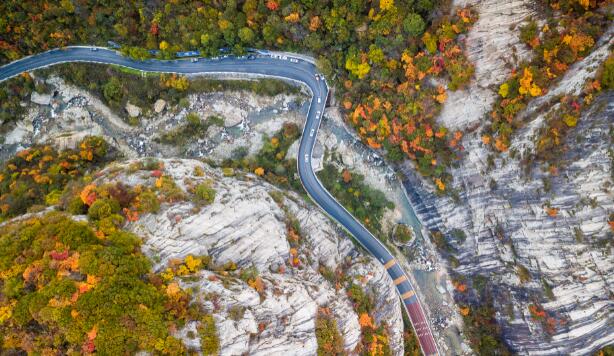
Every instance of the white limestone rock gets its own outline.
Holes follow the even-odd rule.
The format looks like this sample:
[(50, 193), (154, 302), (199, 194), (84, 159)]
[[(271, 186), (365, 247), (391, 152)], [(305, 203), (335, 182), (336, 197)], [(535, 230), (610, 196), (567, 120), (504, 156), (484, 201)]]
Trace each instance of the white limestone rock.
[[(545, 116), (552, 107), (541, 107), (554, 96), (566, 93), (577, 94), (587, 78), (591, 77), (607, 55), (612, 39), (614, 26), (610, 25), (591, 55), (571, 66), (567, 74), (549, 90), (548, 94), (533, 101), (521, 115), (530, 121), (514, 134), (510, 148), (519, 153), (512, 159), (508, 153), (496, 156), (493, 167), (489, 167), (489, 151), (481, 142), (480, 130), (486, 123), (482, 116), (494, 101), (496, 93), (489, 88), (503, 80), (508, 73), (503, 58), (509, 45), (517, 43), (518, 26), (512, 31), (509, 26), (518, 24), (534, 12), (527, 1), (503, 2), (491, 0), (477, 3), (480, 19), (468, 35), (469, 56), (476, 66), (476, 77), (466, 93), (451, 94), (438, 121), (452, 128), (477, 128), (465, 136), (462, 143), (466, 155), (449, 171), (454, 180), (450, 187), (459, 192), (460, 202), (454, 202), (450, 197), (436, 197), (433, 187), (418, 178), (414, 167), (406, 166), (402, 171), (409, 177), (406, 186), (421, 198), (413, 201), (416, 213), (427, 229), (448, 232), (456, 228), (465, 231), (467, 238), (463, 244), (454, 244), (460, 264), (454, 271), (462, 275), (482, 274), (487, 276), (501, 294), (495, 304), (504, 339), (517, 353), (547, 355), (570, 354), (590, 354), (614, 341), (611, 325), (614, 319), (611, 284), (614, 280), (614, 261), (611, 257), (611, 245), (599, 248), (598, 241), (610, 238), (611, 230), (607, 223), (609, 214), (614, 210), (614, 198), (611, 160), (606, 153), (612, 148), (608, 134), (614, 114), (614, 96), (611, 91), (602, 94), (591, 108), (585, 111), (568, 137), (568, 151), (564, 153), (556, 175), (545, 173), (537, 163), (528, 177), (524, 172), (520, 156), (533, 151), (535, 135), (544, 124)], [(547, 312), (562, 321), (549, 336), (528, 314), (528, 305), (538, 299)], [(517, 277), (516, 264), (521, 264), (531, 272), (532, 280), (522, 285)], [(550, 301), (545, 295), (542, 279), (550, 285), (555, 299)], [(559, 210), (557, 216), (549, 218), (544, 208), (547, 204)], [(550, 191), (544, 191), (544, 179), (550, 180)], [(527, 53), (516, 51), (519, 59)]]
[[(344, 347), (350, 353), (360, 341), (360, 328), (357, 315), (345, 291), (338, 290), (319, 273), (320, 264), (333, 270), (349, 259), (353, 261), (349, 272), (358, 280), (365, 281), (365, 288), (372, 288), (377, 299), (375, 317), (378, 322), (386, 322), (390, 331), (390, 344), (395, 355), (401, 355), (403, 351), (401, 308), (392, 282), (381, 265), (355, 248), (349, 240), (340, 236), (338, 228), (315, 207), (307, 204), (298, 194), (281, 191), (251, 174), (243, 179), (227, 177), (197, 160), (164, 160), (165, 175), (173, 178), (180, 188), (186, 189), (189, 182), (211, 180), (217, 195), (214, 202), (194, 214), (192, 202), (163, 204), (159, 213), (142, 215), (139, 221), (129, 224), (128, 228), (144, 238), (143, 250), (158, 261), (153, 268), (159, 269), (165, 267), (169, 259), (182, 259), (189, 254), (211, 256), (215, 265), (233, 261), (239, 268), (256, 267), (266, 287), (261, 296), (243, 281), (235, 279), (230, 283), (223, 283), (220, 275), (210, 271), (201, 271), (197, 281), (183, 283), (185, 287), (197, 285), (203, 307), (214, 315), (221, 344), (221, 354), (270, 355), (275, 354), (310, 355), (316, 354), (315, 319), (319, 307), (327, 307), (332, 311), (344, 340)], [(290, 248), (287, 238), (287, 214), (294, 216), (301, 226), (302, 240), (298, 252), (300, 268), (292, 267), (289, 262)], [(148, 172), (124, 172), (116, 166), (114, 177), (103, 175), (98, 182), (119, 181), (129, 185), (151, 185), (155, 182)], [(194, 346), (196, 341), (187, 339), (187, 330), (196, 326), (188, 325), (177, 334), (188, 344)], [(244, 309), (243, 317), (233, 321), (228, 314), (234, 308)], [(205, 177), (196, 177), (193, 173), (196, 166), (204, 167)], [(270, 192), (274, 192), (278, 202), (271, 198)], [(129, 162), (118, 167), (128, 166)]]
[(31, 97), (30, 100), (34, 103), (38, 104), (39, 105), (49, 105), (51, 101), (51, 95), (47, 94), (39, 94), (39, 93), (35, 91), (31, 93)]
[(166, 105), (167, 104), (165, 100), (161, 99), (158, 99), (154, 104), (154, 109), (155, 113), (160, 113), (165, 109)]
[(140, 116), (141, 112), (141, 108), (132, 104), (129, 102), (127, 102), (125, 108), (125, 109), (130, 117), (136, 117)]

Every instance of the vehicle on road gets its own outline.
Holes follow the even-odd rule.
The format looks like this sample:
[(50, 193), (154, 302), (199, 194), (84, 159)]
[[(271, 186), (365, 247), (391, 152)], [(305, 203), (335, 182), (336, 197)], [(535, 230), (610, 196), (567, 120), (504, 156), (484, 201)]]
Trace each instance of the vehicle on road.
[(198, 58), (191, 58), (191, 62), (198, 62)]
[(319, 96), (317, 99), (317, 103), (321, 103), (321, 99)]
[(290, 61), (293, 63), (298, 63), (299, 61), (298, 60), (294, 58), (290, 58)]
[(310, 136), (311, 137), (313, 137), (315, 132), (315, 129), (311, 129)]

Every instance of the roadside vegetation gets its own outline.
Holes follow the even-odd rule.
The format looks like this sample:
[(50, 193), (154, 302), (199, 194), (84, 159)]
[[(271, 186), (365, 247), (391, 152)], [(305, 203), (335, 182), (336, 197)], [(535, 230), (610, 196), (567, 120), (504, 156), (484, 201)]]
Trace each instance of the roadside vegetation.
[[(20, 76), (10, 79), (0, 84), (0, 133), (3, 133), (2, 128), (3, 124), (21, 118), (25, 113), (26, 108), (21, 106), (21, 102), (27, 99), (35, 89), (35, 84), (32, 78), (29, 74), (25, 73)], [(46, 92), (47, 87), (40, 86), (36, 89), (42, 93)]]
[(206, 133), (210, 126), (218, 126), (223, 127), (224, 123), (224, 119), (222, 117), (213, 115), (208, 117), (204, 120), (195, 112), (189, 112), (185, 118), (185, 122), (178, 127), (163, 133), (158, 137), (157, 136), (154, 140), (160, 143), (179, 147), (183, 147), (192, 140), (205, 137)]
[(281, 129), (271, 137), (267, 135), (262, 135), (263, 147), (253, 156), (248, 156), (248, 152), (247, 148), (238, 147), (233, 153), (233, 158), (225, 160), (221, 163), (221, 167), (229, 172), (233, 172), (238, 169), (250, 172), (262, 177), (269, 182), (281, 188), (287, 189), (291, 189), (298, 192), (304, 192), (298, 176), (296, 158), (286, 159), (287, 153), (290, 146), (300, 138), (301, 133), (299, 127), (293, 123), (285, 123)]
[(386, 240), (386, 236), (382, 232), (382, 220), (385, 209), (394, 209), (394, 204), (388, 200), (381, 191), (372, 188), (364, 182), (364, 176), (346, 169), (338, 170), (333, 164), (325, 164), (323, 170), (317, 172), (318, 177), (324, 186), (353, 216), (376, 236), (382, 240)]
[[(146, 112), (152, 108), (157, 99), (165, 100), (168, 106), (184, 108), (188, 106), (188, 95), (198, 93), (207, 93), (228, 90), (245, 90), (252, 91), (260, 95), (273, 96), (283, 93), (297, 93), (301, 90), (296, 86), (279, 80), (269, 79), (245, 80), (218, 80), (201, 77), (188, 78), (184, 76), (154, 73), (147, 73), (143, 75), (139, 72), (116, 66), (84, 63), (60, 64), (48, 69), (38, 70), (42, 76), (56, 74), (63, 78), (69, 83), (87, 89), (98, 97), (115, 112), (123, 113), (125, 107), (128, 102), (141, 108)], [(20, 97), (26, 97), (33, 89), (33, 84), (28, 85), (28, 78), (23, 78), (20, 82), (8, 87), (0, 86), (0, 97), (4, 91), (12, 90), (11, 95), (23, 85), (25, 91)], [(7, 104), (10, 111), (15, 105)]]

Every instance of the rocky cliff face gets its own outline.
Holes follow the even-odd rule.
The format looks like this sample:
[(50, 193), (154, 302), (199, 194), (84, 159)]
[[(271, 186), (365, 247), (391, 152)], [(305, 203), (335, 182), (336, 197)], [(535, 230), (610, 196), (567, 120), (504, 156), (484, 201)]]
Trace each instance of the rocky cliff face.
[[(457, 253), (459, 264), (453, 271), (464, 276), (484, 275), (492, 282), (497, 320), (502, 327), (503, 337), (514, 351), (523, 354), (586, 354), (614, 341), (612, 322), (614, 317), (611, 286), (614, 276), (611, 241), (612, 234), (607, 217), (614, 209), (613, 174), (610, 156), (614, 93), (604, 93), (583, 115), (567, 139), (569, 148), (555, 177), (551, 177), (541, 166), (532, 163), (529, 173), (522, 162), (532, 147), (536, 130), (544, 124), (544, 116), (554, 108), (544, 105), (552, 95), (576, 94), (605, 58), (612, 41), (612, 27), (604, 36), (592, 54), (572, 67), (567, 75), (551, 89), (549, 95), (532, 103), (523, 115), (528, 121), (527, 126), (516, 134), (512, 146), (519, 152), (514, 159), (507, 154), (494, 158), (481, 142), (480, 127), (484, 122), (483, 116), (494, 100), (494, 87), (510, 70), (505, 64), (513, 51), (500, 48), (516, 44), (517, 32), (512, 29), (533, 12), (524, 1), (508, 2), (487, 1), (474, 4), (480, 13), (480, 19), (467, 37), (469, 54), (476, 65), (476, 78), (468, 90), (452, 94), (439, 119), (448, 126), (474, 130), (462, 139), (466, 155), (451, 172), (454, 179), (453, 188), (460, 192), (458, 200), (436, 197), (432, 188), (424, 185), (411, 166), (401, 167), (407, 178), (404, 183), (419, 217), (428, 229), (444, 231)], [(546, 314), (543, 319), (531, 317), (529, 305), (540, 305)], [(451, 236), (454, 229), (465, 231), (467, 239), (460, 243)], [(529, 277), (518, 272), (524, 267)], [(516, 50), (517, 58), (526, 55)]]
[[(358, 283), (376, 295), (376, 322), (386, 322), (390, 335), (390, 343), (395, 354), (403, 354), (402, 336), (403, 326), (400, 305), (392, 284), (381, 265), (355, 248), (339, 229), (315, 207), (296, 194), (281, 191), (252, 175), (241, 177), (224, 177), (220, 172), (194, 160), (164, 160), (165, 175), (173, 178), (182, 189), (186, 190), (186, 182), (198, 182), (211, 180), (217, 193), (213, 203), (196, 211), (192, 202), (182, 202), (163, 205), (160, 213), (142, 216), (139, 221), (130, 224), (128, 228), (144, 238), (143, 250), (155, 260), (157, 269), (165, 267), (170, 259), (184, 259), (189, 254), (211, 256), (215, 265), (233, 262), (240, 268), (256, 267), (264, 283), (264, 292), (260, 294), (246, 283), (236, 278), (227, 278), (220, 272), (203, 270), (194, 281), (183, 282), (185, 287), (193, 287), (201, 303), (215, 317), (221, 342), (221, 354), (230, 355), (252, 354), (259, 355), (281, 354), (312, 355), (316, 353), (315, 320), (318, 308), (327, 306), (332, 311), (344, 340), (345, 350), (354, 350), (360, 339), (360, 328), (357, 315), (343, 288), (339, 290), (319, 273), (320, 264), (334, 270), (339, 266)], [(99, 181), (121, 181), (128, 185), (151, 184), (150, 175), (139, 172), (127, 172), (128, 163), (108, 168)], [(300, 225), (302, 234), (298, 251), (299, 267), (294, 267), (288, 262), (291, 257), (287, 226), (289, 217), (294, 217)], [(180, 333), (189, 345), (198, 346), (198, 341), (186, 336), (196, 325), (188, 325)], [(196, 166), (204, 167), (204, 176), (193, 175)], [(234, 319), (230, 316), (240, 309), (243, 317)]]

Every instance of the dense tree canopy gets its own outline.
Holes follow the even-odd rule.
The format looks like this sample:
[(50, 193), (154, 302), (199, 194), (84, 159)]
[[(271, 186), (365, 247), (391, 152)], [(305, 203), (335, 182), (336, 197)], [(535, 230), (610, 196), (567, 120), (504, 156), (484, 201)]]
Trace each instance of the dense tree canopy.
[(98, 238), (90, 227), (84, 223), (78, 223), (59, 213), (54, 213), (0, 227), (0, 283), (2, 290), (0, 297), (0, 321), (1, 349), (8, 352), (73, 353), (97, 353), (113, 355), (132, 354), (140, 350), (169, 354), (185, 353), (183, 343), (170, 335), (173, 326), (184, 321), (187, 295), (180, 290), (173, 290), (151, 271), (151, 262), (139, 251), (140, 239), (127, 232), (117, 231), (103, 239)]
[[(120, 43), (125, 54), (141, 59), (151, 56), (147, 50), (159, 50), (159, 58), (171, 58), (178, 50), (199, 50), (207, 55), (218, 55), (221, 48), (228, 48), (235, 53), (243, 53), (248, 47), (280, 49), (314, 54), (322, 71), (332, 80), (342, 98), (349, 120), (370, 147), (385, 149), (393, 160), (408, 159), (416, 161), (422, 174), (433, 177), (438, 188), (444, 190), (445, 168), (455, 157), (453, 151), (458, 148), (456, 134), (449, 137), (445, 128), (436, 126), (434, 118), (446, 97), (445, 86), (431, 84), (430, 77), (448, 78), (451, 91), (463, 87), (473, 75), (473, 68), (467, 61), (456, 39), (475, 21), (475, 16), (468, 8), (429, 24), (426, 19), (435, 6), (432, 0), (409, 1), (393, 0), (365, 1), (313, 0), (293, 1), (285, 0), (205, 1), (196, 3), (185, 0), (149, 3), (133, 0), (110, 6), (105, 2), (89, 0), (65, 0), (58, 2), (18, 1), (11, 0), (0, 5), (0, 12), (7, 15), (0, 21), (0, 61), (4, 62), (47, 49), (78, 43), (106, 44), (109, 39)], [(122, 86), (111, 80), (104, 85), (103, 94), (111, 102), (119, 102)]]
[(5, 218), (25, 213), (34, 204), (46, 204), (51, 205), (56, 204), (65, 186), (69, 182), (82, 176), (96, 167), (107, 159), (107, 143), (100, 137), (91, 136), (82, 140), (77, 149), (70, 149), (59, 152), (50, 146), (37, 146), (21, 151), (14, 157), (5, 162), (0, 168), (0, 221)]

